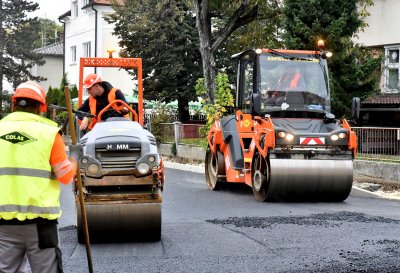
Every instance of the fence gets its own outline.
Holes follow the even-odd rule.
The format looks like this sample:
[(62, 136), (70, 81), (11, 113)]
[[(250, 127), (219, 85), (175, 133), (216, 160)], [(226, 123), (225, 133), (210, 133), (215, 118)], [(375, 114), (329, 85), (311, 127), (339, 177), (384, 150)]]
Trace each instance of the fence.
[(158, 141), (162, 143), (172, 143), (175, 141), (174, 125), (173, 123), (159, 123), (158, 126), (158, 128), (151, 128), (151, 132), (157, 137), (157, 141)]
[(370, 159), (377, 158), (384, 160), (388, 160), (393, 161), (400, 162), (400, 128), (390, 128), (368, 127), (353, 127), (358, 139), (358, 158), (366, 158)]
[(207, 141), (201, 136), (200, 129), (206, 125), (200, 124), (183, 124), (180, 122), (175, 122), (173, 123), (160, 123), (157, 134), (159, 134), (162, 143), (170, 143), (177, 142), (177, 144), (190, 144), (200, 146)]
[[(364, 159), (377, 159), (385, 161), (386, 160), (396, 162), (400, 162), (400, 128), (388, 128), (366, 127), (353, 127), (358, 139), (358, 143), (357, 158)], [(199, 145), (201, 146), (206, 143), (205, 138), (201, 136), (200, 129), (205, 125), (193, 124), (182, 124), (179, 122), (172, 123), (160, 123), (158, 133), (162, 136), (161, 143), (174, 143), (175, 141), (179, 144), (188, 144)]]
[[(205, 122), (206, 120), (206, 115), (204, 114), (190, 114), (189, 116), (189, 120), (192, 121), (201, 121)], [(148, 111), (144, 113), (145, 119), (146, 122), (150, 122), (158, 113), (156, 112), (152, 112)], [(170, 122), (172, 122), (179, 121), (179, 117), (177, 112), (175, 111), (170, 111), (168, 114), (170, 118)]]

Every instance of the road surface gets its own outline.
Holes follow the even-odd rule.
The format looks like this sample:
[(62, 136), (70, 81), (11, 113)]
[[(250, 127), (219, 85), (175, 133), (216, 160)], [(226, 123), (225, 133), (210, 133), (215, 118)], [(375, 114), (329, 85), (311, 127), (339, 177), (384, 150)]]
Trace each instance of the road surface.
[[(353, 193), (344, 203), (260, 203), (255, 200), (249, 187), (236, 185), (219, 191), (211, 191), (207, 189), (203, 174), (173, 169), (166, 169), (166, 186), (163, 198), (162, 238), (160, 242), (142, 243), (92, 244), (92, 253), (94, 272), (250, 272), (333, 272), (400, 272), (400, 202), (361, 196)], [(59, 226), (65, 272), (88, 272), (86, 257), (85, 246), (77, 243), (75, 226), (76, 222), (75, 207), (70, 187), (64, 187), (62, 193), (63, 214)]]

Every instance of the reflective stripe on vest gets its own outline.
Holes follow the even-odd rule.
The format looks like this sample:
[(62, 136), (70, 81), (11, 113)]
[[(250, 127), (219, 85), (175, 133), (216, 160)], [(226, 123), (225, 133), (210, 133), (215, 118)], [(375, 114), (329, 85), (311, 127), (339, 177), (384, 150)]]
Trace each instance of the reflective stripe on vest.
[[(34, 169), (24, 168), (0, 168), (0, 175), (16, 175), (34, 177), (44, 178), (51, 179), (55, 179), (55, 177), (54, 173), (47, 171)], [(1, 186), (1, 179), (0, 181), (0, 188)]]
[(60, 217), (61, 213), (59, 198), (60, 196), (60, 187), (58, 182), (54, 178), (50, 163), (50, 157), (55, 138), (59, 130), (57, 124), (38, 115), (22, 112), (13, 112), (0, 121), (0, 147), (2, 155), (0, 159), (0, 219), (10, 220), (17, 219), (22, 221), (26, 219), (34, 219), (39, 217), (52, 220)]
[(0, 205), (0, 211), (3, 212), (12, 212), (19, 211), (17, 212), (28, 214), (28, 213), (41, 215), (42, 214), (56, 214), (60, 212), (60, 207), (56, 206), (57, 207), (47, 207), (29, 206), (25, 206), (12, 204), (9, 204), (5, 205)]
[[(92, 96), (90, 96), (89, 99), (89, 104), (90, 112), (92, 115), (96, 115), (99, 113), (96, 113), (96, 108), (97, 100)], [(114, 87), (109, 91), (108, 96), (108, 103), (110, 103), (116, 100), (116, 92), (118, 89)], [(88, 127), (91, 130), (98, 121), (99, 120), (95, 117), (96, 118), (92, 118), (92, 120)], [(116, 104), (115, 104), (111, 107), (115, 110), (119, 112), (120, 111), (123, 109), (123, 106), (119, 106)], [(123, 116), (129, 118), (129, 115), (128, 115)]]

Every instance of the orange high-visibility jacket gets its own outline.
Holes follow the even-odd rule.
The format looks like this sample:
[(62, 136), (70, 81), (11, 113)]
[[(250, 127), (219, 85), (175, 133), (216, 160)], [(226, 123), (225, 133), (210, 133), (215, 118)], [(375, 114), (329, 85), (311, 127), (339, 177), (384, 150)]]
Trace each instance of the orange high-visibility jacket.
[[(289, 88), (297, 88), (298, 86), (298, 82), (301, 76), (301, 74), (297, 72), (296, 72), (290, 82)], [(279, 87), (281, 84), (281, 78), (278, 82), (277, 87), (277, 89), (279, 89)], [(274, 92), (274, 96), (277, 96), (278, 94), (278, 90), (277, 91)]]
[(298, 84), (298, 81), (301, 75), (300, 74), (296, 72), (296, 73), (290, 83), (290, 88), (296, 88)]
[[(92, 115), (96, 115), (99, 113), (96, 113), (96, 107), (97, 99), (92, 96), (90, 96), (89, 99), (89, 104), (90, 112)], [(113, 87), (109, 92), (108, 97), (108, 102), (110, 103), (116, 100), (116, 94), (117, 88)], [(92, 120), (88, 127), (91, 130), (98, 121), (97, 117), (93, 118), (92, 119)], [(116, 104), (115, 104), (111, 107), (115, 110), (119, 112), (120, 111), (123, 109), (123, 106), (119, 106)], [(129, 118), (129, 117), (128, 113), (127, 115), (124, 115), (124, 117)]]

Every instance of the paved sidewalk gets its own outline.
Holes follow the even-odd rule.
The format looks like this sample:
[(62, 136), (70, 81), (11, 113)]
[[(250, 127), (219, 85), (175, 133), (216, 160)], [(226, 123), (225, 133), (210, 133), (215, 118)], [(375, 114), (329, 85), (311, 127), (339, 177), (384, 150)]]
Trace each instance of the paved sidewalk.
[(193, 165), (187, 164), (178, 163), (174, 162), (164, 161), (164, 165), (166, 168), (170, 168), (175, 169), (186, 171), (198, 173), (205, 173), (204, 166)]

